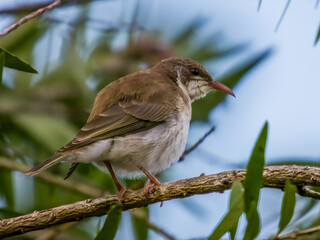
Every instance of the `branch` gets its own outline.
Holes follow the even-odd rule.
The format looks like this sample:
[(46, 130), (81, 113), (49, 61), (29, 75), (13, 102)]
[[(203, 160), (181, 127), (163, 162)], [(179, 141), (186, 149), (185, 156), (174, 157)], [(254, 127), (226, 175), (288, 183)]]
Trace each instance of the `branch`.
[(303, 186), (298, 188), (299, 192), (300, 195), (303, 196), (307, 196), (315, 199), (320, 200), (320, 193), (311, 189), (307, 186)]
[[(56, 225), (68, 222), (77, 221), (86, 218), (105, 215), (112, 205), (118, 201), (117, 195), (110, 195), (94, 199), (90, 199), (41, 211), (36, 211), (30, 214), (25, 215), (13, 218), (0, 220), (0, 238), (16, 235), (31, 231), (47, 228)], [(214, 192), (223, 192), (229, 189), (234, 181), (244, 181), (245, 170), (234, 170), (206, 176), (202, 175), (198, 177), (160, 184), (150, 189), (148, 193), (144, 193), (143, 189), (137, 191), (125, 192), (122, 204), (122, 209), (125, 210), (146, 206), (154, 203), (177, 198), (185, 198), (197, 194), (202, 194)], [(271, 166), (264, 169), (264, 183), (263, 187), (275, 188), (282, 189), (287, 178), (294, 184), (300, 186), (320, 186), (320, 168), (304, 166)]]
[(180, 158), (179, 161), (183, 161), (186, 155), (187, 155), (194, 150), (209, 136), (215, 129), (214, 125), (213, 128), (212, 126), (210, 130), (209, 128), (209, 131), (205, 133), (203, 137), (202, 137), (192, 146), (184, 151), (184, 152)]
[(51, 10), (55, 7), (61, 4), (61, 0), (55, 0), (54, 2), (49, 5), (39, 9), (33, 12), (22, 18), (18, 21), (7, 28), (4, 31), (0, 32), (0, 37), (2, 37), (6, 35), (10, 32), (17, 28), (28, 21), (37, 16)]
[[(285, 240), (292, 239), (298, 239), (296, 238), (304, 236), (309, 239), (312, 239), (307, 237), (310, 236), (310, 235), (320, 231), (320, 225), (318, 226), (306, 229), (300, 230), (296, 230), (287, 234), (280, 236), (279, 236), (274, 239), (287, 239)], [(303, 239), (302, 237), (301, 239)]]
[[(0, 14), (24, 14), (44, 7), (52, 3), (52, 0), (47, 0), (45, 1), (39, 2), (34, 3), (32, 2), (30, 3), (26, 1), (25, 0), (25, 4), (20, 4), (16, 6), (5, 8), (0, 9)], [(60, 6), (68, 5), (73, 4), (78, 4), (87, 3), (92, 1), (94, 0), (62, 0)]]

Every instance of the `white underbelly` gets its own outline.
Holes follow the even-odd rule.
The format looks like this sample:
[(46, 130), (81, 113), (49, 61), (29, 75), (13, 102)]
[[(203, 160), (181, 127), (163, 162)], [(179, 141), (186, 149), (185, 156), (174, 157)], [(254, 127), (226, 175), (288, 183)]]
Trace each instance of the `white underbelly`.
[(191, 113), (186, 113), (169, 122), (164, 123), (146, 131), (122, 137), (118, 137), (111, 139), (101, 140), (92, 145), (88, 150), (82, 153), (80, 158), (85, 162), (91, 161), (102, 170), (106, 170), (105, 166), (102, 161), (109, 160), (116, 174), (123, 177), (128, 177), (130, 178), (144, 175), (138, 167), (141, 166), (151, 173), (154, 174), (161, 172), (179, 160), (185, 148), (189, 129), (190, 119)]

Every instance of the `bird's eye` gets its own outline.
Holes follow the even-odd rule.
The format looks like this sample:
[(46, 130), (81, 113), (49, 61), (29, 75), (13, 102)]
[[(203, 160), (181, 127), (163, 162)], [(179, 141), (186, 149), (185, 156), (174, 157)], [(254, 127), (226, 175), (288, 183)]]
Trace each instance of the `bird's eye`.
[(199, 75), (199, 69), (195, 68), (191, 70), (192, 74), (195, 76)]

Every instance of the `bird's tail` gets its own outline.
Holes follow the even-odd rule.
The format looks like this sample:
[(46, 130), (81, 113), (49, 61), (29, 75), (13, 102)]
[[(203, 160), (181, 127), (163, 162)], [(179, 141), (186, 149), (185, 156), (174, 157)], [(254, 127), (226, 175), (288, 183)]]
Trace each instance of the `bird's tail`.
[(32, 168), (26, 172), (25, 173), (26, 176), (33, 176), (52, 166), (60, 162), (66, 158), (68, 157), (68, 155), (56, 154), (54, 155), (40, 164)]

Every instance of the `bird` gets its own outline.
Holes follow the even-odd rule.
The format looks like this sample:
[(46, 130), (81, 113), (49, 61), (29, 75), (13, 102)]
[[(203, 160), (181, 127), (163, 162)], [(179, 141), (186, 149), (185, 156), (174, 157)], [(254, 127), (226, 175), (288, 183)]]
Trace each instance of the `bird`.
[(54, 155), (25, 173), (28, 176), (33, 176), (52, 166), (61, 162), (70, 162), (71, 166), (66, 178), (70, 176), (80, 163), (92, 163), (103, 171), (109, 172), (118, 191), (118, 199), (122, 202), (126, 188), (118, 181), (117, 177), (128, 178), (136, 178), (146, 175), (150, 181), (142, 188), (147, 192), (153, 186), (160, 184), (155, 175), (163, 171), (179, 160), (185, 149), (188, 135), (191, 117), (191, 102), (204, 97), (213, 90), (219, 90), (235, 97), (233, 91), (225, 85), (214, 80), (204, 67), (199, 63), (191, 59), (180, 57), (171, 57), (162, 60), (152, 68), (132, 73), (118, 79), (105, 86), (97, 95), (92, 110), (86, 123), (75, 137), (67, 144), (57, 151)]

